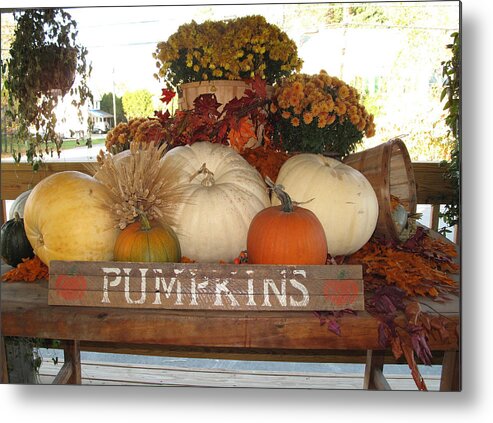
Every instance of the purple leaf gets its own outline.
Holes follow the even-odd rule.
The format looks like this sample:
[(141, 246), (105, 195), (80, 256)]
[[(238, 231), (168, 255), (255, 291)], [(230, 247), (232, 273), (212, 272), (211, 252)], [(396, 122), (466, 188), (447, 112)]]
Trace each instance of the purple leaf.
[(328, 330), (334, 333), (339, 336), (341, 336), (341, 331), (339, 323), (334, 319), (330, 319), (328, 322)]
[(411, 342), (413, 349), (418, 357), (423, 363), (427, 365), (431, 365), (432, 355), (431, 351), (428, 345), (426, 336), (422, 327), (410, 324), (408, 327), (408, 331), (411, 337)]
[(387, 325), (383, 322), (380, 322), (378, 328), (378, 338), (379, 344), (382, 348), (386, 348), (389, 344), (388, 329)]

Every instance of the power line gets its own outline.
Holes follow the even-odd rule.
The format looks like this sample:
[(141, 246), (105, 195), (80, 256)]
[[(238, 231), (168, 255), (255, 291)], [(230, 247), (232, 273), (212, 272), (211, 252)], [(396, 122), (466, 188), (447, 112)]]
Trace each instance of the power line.
[(154, 23), (158, 23), (162, 21), (160, 20), (147, 20), (145, 21), (140, 21), (120, 22), (114, 22), (106, 23), (98, 25), (85, 25), (79, 26), (78, 24), (78, 29), (93, 28), (98, 28), (112, 26), (133, 25), (143, 24)]

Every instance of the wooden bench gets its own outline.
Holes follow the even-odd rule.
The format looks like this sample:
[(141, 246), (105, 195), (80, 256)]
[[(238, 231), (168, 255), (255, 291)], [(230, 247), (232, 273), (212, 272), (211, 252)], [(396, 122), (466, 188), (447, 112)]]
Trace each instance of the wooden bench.
[[(61, 371), (54, 379), (54, 383), (81, 383), (80, 350), (147, 354), (151, 353), (172, 356), (232, 359), (331, 362), (366, 362), (364, 389), (390, 389), (383, 373), (383, 364), (395, 361), (389, 352), (383, 351), (378, 343), (377, 320), (364, 312), (341, 319), (342, 338), (327, 332), (310, 312), (248, 312), (237, 314), (218, 312), (148, 311), (90, 308), (80, 308), (76, 313), (69, 307), (47, 305), (48, 286), (46, 282), (35, 285), (20, 283), (2, 285), (2, 336), (22, 336), (64, 340), (65, 362)], [(66, 170), (76, 170), (89, 173), (85, 163), (45, 162), (35, 174), (28, 164), (2, 163), (1, 194), (4, 222), (6, 218), (5, 200), (12, 200), (50, 174)], [(431, 228), (437, 229), (439, 206), (447, 202), (453, 189), (445, 183), (443, 177), (444, 168), (435, 163), (414, 163), (414, 167), (419, 204), (432, 204)], [(440, 390), (460, 390), (460, 366), (459, 339), (453, 336), (445, 343), (430, 342), (437, 362), (443, 364)], [(455, 322), (460, 323), (459, 299), (444, 305), (442, 309), (433, 303), (434, 308)], [(5, 351), (2, 338), (0, 346), (2, 381), (7, 382)]]

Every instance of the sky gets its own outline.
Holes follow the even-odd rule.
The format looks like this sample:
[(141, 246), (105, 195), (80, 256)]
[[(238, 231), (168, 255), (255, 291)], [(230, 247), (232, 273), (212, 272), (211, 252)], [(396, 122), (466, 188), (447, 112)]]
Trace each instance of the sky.
[[(79, 42), (88, 48), (88, 58), (93, 64), (93, 75), (91, 79), (94, 91), (105, 92), (111, 89), (114, 81), (117, 95), (121, 95), (124, 90), (133, 90), (143, 88), (150, 90), (154, 94), (160, 94), (160, 88), (165, 86), (156, 80), (153, 75), (158, 69), (152, 56), (158, 42), (166, 40), (181, 24), (187, 23), (194, 19), (198, 21), (203, 20), (206, 12), (211, 10), (207, 7), (177, 6), (162, 6), (158, 7), (121, 7), (74, 9), (67, 9), (78, 23), (79, 31)], [(252, 12), (251, 8), (231, 6), (217, 6), (213, 12), (215, 16), (220, 18), (224, 17), (244, 15)], [(258, 5), (254, 12), (263, 14), (263, 10), (270, 9), (268, 14), (272, 17), (276, 10), (281, 11), (280, 7), (265, 6)]]
[[(71, 7), (70, 2), (66, 1), (66, 9), (78, 23), (78, 42), (88, 48), (88, 61), (92, 63), (93, 70), (89, 85), (96, 99), (106, 92), (111, 92), (114, 88), (117, 95), (121, 96), (124, 92), (139, 89), (147, 89), (158, 98), (164, 84), (153, 76), (158, 69), (152, 56), (158, 42), (165, 41), (182, 24), (195, 20), (200, 22), (206, 19), (221, 19), (254, 14), (263, 14), (270, 23), (282, 26), (283, 13), (289, 13), (289, 5), (281, 4), (217, 4), (213, 6), (204, 5), (186, 6), (124, 6), (124, 1), (108, 7)], [(341, 66), (338, 59), (344, 46), (342, 31), (332, 31), (323, 35), (323, 51), (319, 41), (311, 41), (303, 45), (304, 34), (317, 31), (319, 27), (302, 24), (301, 18), (299, 25), (293, 24), (286, 32), (298, 45), (299, 55), (304, 61), (303, 73), (317, 73), (321, 68), (333, 75), (339, 75)], [(363, 69), (358, 62), (346, 65), (346, 70), (354, 69), (369, 74), (382, 74), (382, 70), (388, 69), (387, 60), (392, 56), (391, 51), (395, 51), (399, 42), (398, 37), (387, 37), (373, 43), (379, 45), (385, 43), (386, 49), (369, 49), (357, 40), (347, 43), (353, 47), (347, 51), (346, 60), (351, 60), (351, 53), (354, 60), (365, 64)], [(344, 75), (349, 81), (355, 75)], [(367, 39), (366, 35), (359, 34), (360, 39)], [(376, 34), (370, 30), (368, 34)], [(326, 4), (319, 7), (327, 8)]]

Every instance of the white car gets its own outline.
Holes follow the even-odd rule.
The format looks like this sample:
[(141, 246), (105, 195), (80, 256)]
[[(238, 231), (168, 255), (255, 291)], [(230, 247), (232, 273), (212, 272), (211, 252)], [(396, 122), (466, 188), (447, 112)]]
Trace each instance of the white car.
[(99, 122), (95, 122), (93, 128), (93, 133), (100, 134), (102, 134), (108, 132), (109, 128), (109, 123), (106, 121), (103, 121)]

